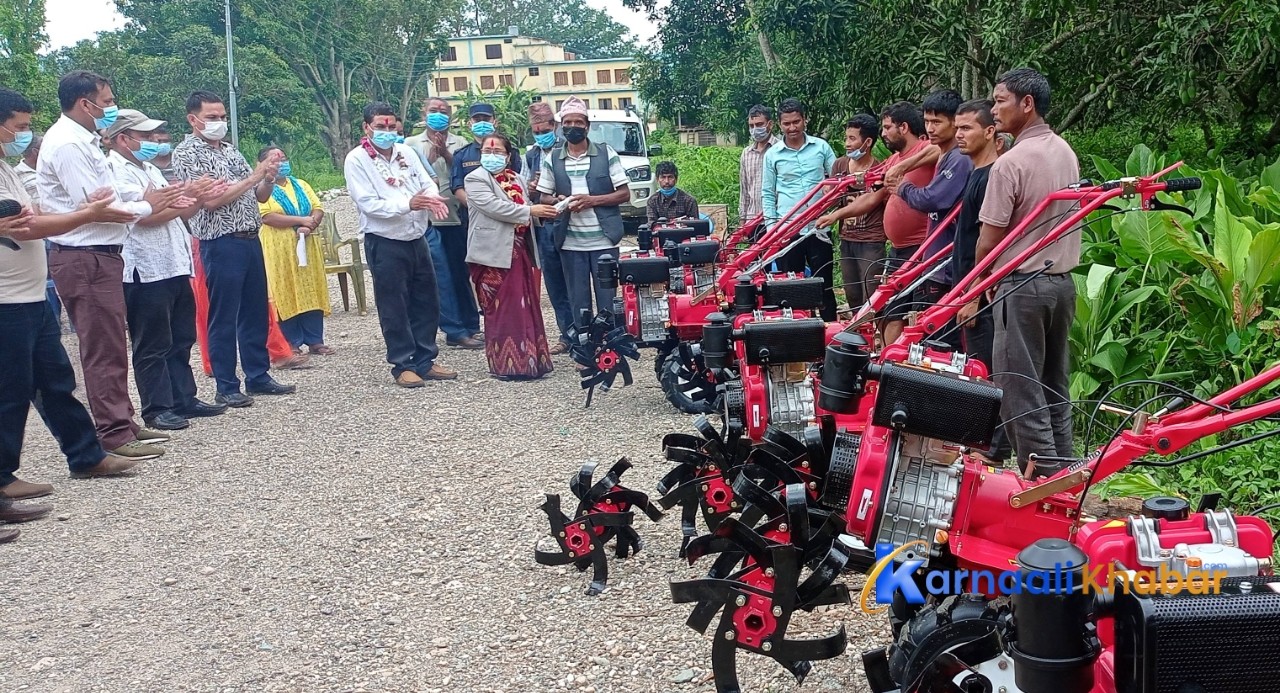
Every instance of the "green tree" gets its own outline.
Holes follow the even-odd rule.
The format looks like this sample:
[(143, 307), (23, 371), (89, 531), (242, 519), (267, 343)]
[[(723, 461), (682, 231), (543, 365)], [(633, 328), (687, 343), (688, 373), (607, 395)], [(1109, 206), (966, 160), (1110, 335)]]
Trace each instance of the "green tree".
[(517, 26), (521, 35), (539, 37), (565, 46), (583, 58), (628, 57), (635, 54), (636, 46), (628, 36), (629, 31), (627, 27), (615, 21), (604, 11), (590, 6), (583, 0), (566, 0), (562, 2), (543, 2), (536, 0), (468, 0), (448, 25), (453, 36), (473, 36), (506, 35), (510, 26)]
[(44, 31), (45, 15), (45, 0), (0, 0), (0, 84), (24, 94), (37, 107), (36, 124), (39, 128), (47, 127), (57, 115), (56, 80), (42, 68), (38, 53), (49, 41)]

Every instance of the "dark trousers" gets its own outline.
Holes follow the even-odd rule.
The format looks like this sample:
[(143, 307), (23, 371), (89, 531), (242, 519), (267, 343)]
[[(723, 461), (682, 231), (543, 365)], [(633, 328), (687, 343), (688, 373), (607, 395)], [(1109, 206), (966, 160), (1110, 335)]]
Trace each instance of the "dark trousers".
[(126, 338), (126, 310), (123, 291), (124, 262), (120, 254), (67, 248), (54, 245), (49, 255), (49, 267), (59, 294), (79, 335), (79, 348), (87, 398), (102, 445), (110, 450), (135, 440), (139, 429), (133, 420), (134, 410), (128, 389), (129, 353)]
[[(972, 322), (973, 327), (963, 327), (961, 331), (965, 353), (987, 366), (989, 372), (994, 372), (993, 361), (994, 319), (990, 309), (986, 309), (984, 300), (982, 309)], [(1005, 426), (1001, 425), (995, 432), (988, 455), (993, 460), (1002, 461), (1008, 459), (1011, 449)]]
[(834, 291), (833, 247), (815, 232), (786, 253), (778, 262), (779, 269), (785, 272), (804, 273), (807, 265), (811, 276), (821, 277), (824, 283), (823, 304), (820, 312), (823, 319), (828, 322), (836, 320), (836, 301)]
[(306, 346), (318, 346), (324, 344), (324, 313), (321, 309), (304, 312), (286, 320), (280, 320), (278, 324), (283, 335), (290, 345), (296, 349)]
[(449, 341), (458, 341), (480, 332), (480, 321), (478, 309), (472, 291), (469, 272), (466, 262), (467, 246), (467, 226), (433, 226), (426, 232), (436, 275), (440, 308), (439, 326)]
[(366, 257), (373, 279), (374, 295), (381, 329), (387, 349), (387, 360), (391, 365), (393, 378), (411, 370), (423, 378), (430, 371), (438, 354), (436, 342), (439, 325), (439, 302), (436, 277), (427, 241), (423, 237), (412, 241), (392, 240), (373, 234), (365, 234)]
[(105, 455), (88, 412), (75, 395), (75, 374), (62, 343), (60, 327), (47, 302), (0, 305), (0, 384), (0, 487), (14, 481), (19, 464), (27, 418), (33, 401), (39, 401), (42, 417), (57, 441), (73, 472), (88, 469), (100, 463)]
[(181, 411), (195, 405), (197, 390), (190, 363), (192, 346), (196, 343), (195, 302), (190, 276), (181, 276), (153, 282), (131, 282), (124, 285), (128, 327), (132, 348), (134, 376), (138, 388), (143, 419), (147, 421), (166, 411)]
[[(616, 259), (620, 256), (618, 248), (604, 250), (588, 251), (576, 251), (560, 250), (559, 256), (563, 270), (571, 312), (575, 320), (580, 319), (584, 310), (592, 317), (602, 310), (613, 310), (613, 302), (616, 295), (616, 289), (603, 288), (596, 279), (596, 267), (599, 256), (609, 255)], [(595, 300), (594, 311), (592, 307), (593, 295)]]
[[(951, 289), (950, 285), (929, 280), (920, 285), (914, 292), (910, 311), (917, 311), (922, 313), (936, 305)], [(956, 328), (956, 323), (954, 319), (949, 320), (940, 328), (927, 338), (947, 344), (952, 351), (964, 351), (963, 339), (960, 330)]]
[(842, 275), (843, 290), (849, 307), (855, 311), (867, 301), (879, 283), (877, 277), (884, 272), (883, 261), (886, 256), (885, 242), (868, 242), (840, 240), (840, 264)]
[[(1069, 274), (1043, 275), (1013, 291), (1027, 276), (1014, 274), (1000, 285), (996, 296), (993, 354), (995, 381), (1005, 390), (1001, 413), (1020, 465), (1024, 470), (1030, 454), (1068, 458), (1072, 456), (1072, 409), (1068, 403), (1070, 366), (1069, 331), (1074, 317), (1076, 301), (1075, 285)], [(1040, 460), (1037, 473), (1055, 473), (1062, 463)]]
[(560, 255), (554, 245), (554, 230), (550, 224), (540, 224), (535, 227), (535, 236), (538, 248), (542, 274), (549, 301), (552, 306), (559, 333), (559, 341), (569, 345), (568, 329), (574, 324), (574, 315), (571, 308), (565, 274)]
[[(908, 312), (915, 309), (914, 304), (916, 297), (914, 293), (908, 294), (899, 294), (892, 298), (882, 312), (886, 320), (905, 320)], [(913, 246), (895, 247), (890, 248), (888, 252), (888, 258), (883, 271), (886, 277), (891, 276), (906, 264), (919, 248), (918, 244)]]
[(206, 275), (209, 303), (208, 325), (210, 360), (219, 394), (240, 392), (240, 381), (237, 375), (237, 346), (246, 384), (252, 387), (269, 381), (270, 360), (266, 346), (269, 327), (267, 281), (261, 243), (257, 238), (241, 238), (228, 235), (212, 240), (200, 242), (199, 249)]

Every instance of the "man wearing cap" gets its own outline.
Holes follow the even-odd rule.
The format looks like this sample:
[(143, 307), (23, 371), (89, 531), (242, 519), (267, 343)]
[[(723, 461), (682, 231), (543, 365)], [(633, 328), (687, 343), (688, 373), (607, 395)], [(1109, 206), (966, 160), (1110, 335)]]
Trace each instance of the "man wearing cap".
[[(165, 434), (141, 429), (136, 425), (128, 388), (129, 355), (126, 340), (126, 311), (122, 282), (125, 264), (121, 255), (128, 228), (126, 223), (89, 223), (50, 238), (49, 267), (58, 292), (79, 335), (78, 340), (86, 392), (102, 447), (124, 457), (151, 459), (164, 453), (152, 444), (169, 439)], [(74, 71), (62, 77), (58, 89), (62, 116), (47, 132), (37, 166), (37, 184), (41, 210), (54, 214), (74, 213), (98, 194), (115, 196), (117, 205), (137, 218), (162, 212), (182, 196), (182, 187), (151, 188), (124, 194), (113, 191), (114, 182), (97, 132), (113, 126), (119, 114), (109, 80), (87, 71)]]
[(474, 337), (480, 330), (479, 317), (469, 285), (461, 295), (455, 273), (461, 271), (464, 285), (468, 274), (465, 264), (467, 230), (459, 210), (459, 203), (450, 186), (454, 155), (468, 145), (467, 140), (449, 131), (452, 109), (446, 100), (431, 96), (424, 104), (425, 132), (407, 139), (405, 143), (416, 152), (427, 170), (436, 181), (449, 211), (444, 218), (432, 220), (426, 234), (439, 289), (440, 303), (439, 327), (445, 334), (447, 344), (463, 348), (482, 349), (484, 344)]
[[(554, 241), (554, 224), (533, 217), (533, 224), (543, 278), (560, 333), (557, 342), (549, 348), (552, 355), (565, 354), (570, 346), (568, 331), (574, 322), (562, 265)], [(554, 113), (550, 104), (540, 101), (530, 104), (528, 111), (529, 119), (535, 142), (527, 151), (525, 157), (525, 169), (531, 177), (528, 188), (536, 190), (543, 160), (555, 147), (564, 144), (555, 131)]]
[[(215, 416), (226, 411), (226, 405), (209, 405), (196, 399), (196, 385), (190, 364), (191, 350), (195, 340), (195, 301), (191, 283), (193, 267), (189, 238), (183, 221), (196, 214), (199, 200), (215, 198), (225, 192), (226, 182), (203, 177), (186, 186), (185, 195), (167, 209), (141, 218), (129, 225), (123, 248), (124, 271), (123, 276), (127, 323), (132, 349), (134, 375), (142, 406), (142, 418), (149, 427), (159, 430), (187, 429), (191, 417)], [(152, 160), (170, 153), (169, 144), (159, 142), (166, 130), (164, 121), (151, 119), (135, 109), (120, 109), (116, 122), (103, 133), (110, 152), (107, 157), (117, 190), (124, 196), (136, 195), (151, 187), (164, 188), (169, 185)]]
[[(629, 179), (615, 150), (606, 143), (593, 143), (588, 139), (589, 122), (586, 104), (574, 95), (565, 101), (558, 115), (565, 143), (544, 156), (536, 188), (547, 204), (570, 198), (566, 212), (554, 221), (554, 244), (559, 251), (568, 290), (571, 309), (576, 321), (586, 311), (593, 316), (602, 309), (612, 310), (615, 290), (602, 287), (594, 280), (597, 258), (606, 254), (618, 258), (618, 246), (625, 232), (619, 206), (630, 199)], [(595, 310), (591, 310), (594, 292)]]
[[(442, 304), (451, 293), (458, 317), (463, 326), (470, 332), (470, 336), (456, 337), (447, 333), (446, 345), (478, 350), (483, 348), (479, 327), (479, 316), (469, 281), (469, 271), (466, 264), (466, 231), (468, 224), (467, 199), (464, 187), (466, 176), (480, 166), (480, 143), (484, 137), (497, 131), (499, 125), (492, 104), (480, 102), (472, 105), (469, 110), (471, 132), (475, 139), (455, 153), (451, 169), (450, 187), (459, 204), (461, 223), (457, 233), (452, 233), (447, 229), (440, 232), (440, 239), (447, 256), (448, 277), (451, 287), (447, 288), (441, 283)], [(520, 160), (516, 157), (512, 169), (517, 173), (521, 172)]]

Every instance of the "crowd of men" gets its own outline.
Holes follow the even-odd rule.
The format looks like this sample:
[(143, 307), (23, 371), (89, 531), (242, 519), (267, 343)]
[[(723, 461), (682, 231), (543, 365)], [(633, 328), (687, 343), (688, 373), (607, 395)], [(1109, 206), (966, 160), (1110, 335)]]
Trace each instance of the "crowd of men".
[[(0, 199), (17, 201), (0, 215), (0, 380), (0, 521), (19, 521), (48, 514), (49, 506), (13, 502), (48, 495), (53, 487), (17, 478), (25, 424), (32, 403), (59, 442), (73, 477), (114, 477), (163, 454), (169, 431), (189, 427), (190, 420), (253, 405), (253, 397), (295, 392), (269, 375), (267, 284), (259, 235), (259, 204), (269, 199), (284, 157), (277, 149), (252, 166), (227, 139), (227, 110), (217, 94), (196, 90), (185, 102), (190, 133), (174, 148), (166, 123), (118, 106), (108, 78), (76, 70), (58, 83), (60, 117), (41, 139), (30, 129), (34, 106), (22, 94), (0, 87), (0, 146), (20, 164), (0, 163)], [(804, 229), (805, 237), (779, 262), (781, 269), (821, 276), (828, 289), (821, 316), (835, 320), (834, 241), (838, 239), (845, 298), (852, 307), (866, 300), (883, 265), (898, 266), (910, 259), (957, 203), (962, 205), (958, 220), (935, 237), (935, 248), (956, 242), (950, 265), (910, 297), (899, 297), (882, 328), (887, 343), (900, 334), (906, 311), (930, 305), (992, 252), (1045, 196), (1079, 180), (1078, 162), (1070, 147), (1043, 122), (1051, 91), (1043, 75), (1022, 67), (1000, 76), (991, 100), (964, 101), (954, 90), (933, 91), (920, 106), (905, 101), (847, 120), (843, 156), (808, 131), (804, 104), (787, 98), (777, 110), (753, 106), (746, 116), (752, 143), (741, 153), (740, 217), (776, 224), (827, 177), (882, 168), (885, 184), (847, 199)], [(467, 277), (467, 198), (462, 180), (481, 163), (480, 140), (501, 128), (491, 104), (472, 104), (467, 115), (472, 141), (451, 132), (451, 105), (435, 97), (424, 103), (424, 133), (405, 140), (403, 122), (388, 104), (372, 103), (363, 111), (364, 137), (346, 158), (345, 175), (358, 214), (392, 377), (403, 388), (458, 376), (438, 363), (437, 331), (444, 330), (449, 347), (484, 349), (479, 315)], [(1074, 311), (1074, 286), (1068, 273), (1079, 263), (1079, 236), (1074, 233), (1023, 263), (993, 293), (1000, 310), (984, 310), (985, 299), (962, 308), (956, 345), (989, 364), (1004, 389), (1008, 437), (988, 453), (1002, 460), (1013, 447), (1022, 466), (1034, 453), (1039, 475), (1056, 471), (1053, 460), (1071, 457), (1071, 411), (1065, 402), (1069, 363), (1067, 338)], [(552, 353), (566, 353), (574, 316), (612, 305), (613, 292), (594, 280), (595, 260), (617, 252), (624, 233), (619, 205), (631, 199), (627, 176), (609, 145), (590, 142), (586, 105), (571, 97), (557, 114), (540, 101), (527, 114), (536, 143), (508, 166), (524, 173), (534, 200), (563, 206), (564, 214), (533, 226), (544, 282), (560, 333)], [(196, 339), (191, 237), (196, 238), (207, 282), (209, 353), (218, 390), (213, 404), (198, 400), (189, 357)], [(678, 188), (675, 165), (665, 161), (655, 168), (661, 191), (649, 201), (649, 221), (698, 216), (697, 200)], [(50, 279), (76, 330), (89, 409), (74, 397), (75, 377), (46, 288)], [(145, 425), (138, 425), (127, 385), (131, 358)], [(1002, 266), (1050, 225), (1026, 235), (995, 263)], [(893, 154), (882, 163), (871, 152), (879, 141)], [(17, 536), (0, 530), (0, 542)]]
[[(999, 76), (991, 99), (965, 101), (954, 89), (932, 91), (919, 106), (902, 100), (885, 107), (879, 117), (859, 113), (845, 123), (845, 156), (837, 158), (827, 142), (806, 132), (806, 111), (800, 100), (786, 99), (777, 109), (782, 138), (777, 138), (772, 110), (761, 105), (750, 108), (747, 124), (753, 143), (742, 152), (740, 212), (744, 221), (759, 213), (769, 226), (805, 208), (800, 203), (827, 177), (880, 169), (884, 182), (825, 212), (802, 231), (803, 237), (778, 263), (780, 269), (822, 277), (828, 293), (820, 312), (826, 321), (836, 318), (832, 229), (839, 241), (842, 288), (850, 307), (861, 306), (875, 286), (875, 277), (900, 267), (914, 256), (928, 258), (955, 241), (951, 261), (910, 296), (898, 296), (885, 310), (881, 331), (886, 345), (900, 336), (908, 313), (930, 307), (988, 256), (1051, 193), (1080, 181), (1079, 165), (1073, 150), (1045, 124), (1051, 89), (1043, 74), (1022, 67)], [(1072, 453), (1068, 336), (1075, 310), (1075, 289), (1070, 273), (1080, 262), (1080, 234), (1068, 234), (1010, 271), (991, 294), (962, 308), (948, 342), (987, 364), (1004, 391), (1002, 416), (1008, 421), (988, 455), (1002, 461), (1014, 451), (1023, 470), (1034, 455), (1036, 476), (1052, 475)], [(1033, 225), (983, 273), (1002, 268), (1054, 227), (1053, 223)], [(1057, 201), (1044, 212), (1042, 219), (1063, 219), (1073, 205)], [(879, 140), (892, 154), (880, 163), (871, 151)], [(957, 221), (940, 230), (938, 226), (960, 204)]]

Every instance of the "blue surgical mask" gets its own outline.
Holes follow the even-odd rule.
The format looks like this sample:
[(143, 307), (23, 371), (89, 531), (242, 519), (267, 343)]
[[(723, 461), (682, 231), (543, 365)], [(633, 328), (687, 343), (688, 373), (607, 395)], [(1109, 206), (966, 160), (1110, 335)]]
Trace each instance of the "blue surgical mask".
[(140, 143), (139, 149), (133, 151), (134, 156), (140, 161), (151, 161), (162, 154), (162, 147), (167, 146), (152, 142), (144, 141)]
[(449, 116), (443, 113), (433, 112), (426, 115), (426, 124), (431, 129), (438, 132), (447, 130), (450, 125), (450, 120)]
[(668, 197), (672, 196), (676, 193), (677, 187), (673, 186), (669, 188), (663, 187), (659, 189), (660, 193)]
[(552, 148), (556, 141), (556, 135), (554, 131), (538, 135), (535, 135), (535, 143), (542, 149), (546, 150)]
[(155, 157), (162, 157), (170, 155), (172, 152), (172, 147), (169, 142), (156, 144), (159, 149)]
[(481, 154), (480, 163), (483, 168), (491, 173), (495, 174), (504, 170), (507, 166), (507, 157), (503, 155), (490, 153), (488, 154)]
[(395, 145), (398, 137), (397, 133), (393, 131), (380, 131), (374, 130), (371, 139), (375, 147), (379, 149), (389, 149)]
[(471, 124), (471, 130), (474, 135), (478, 137), (483, 137), (494, 133), (495, 128), (491, 121), (479, 121)]
[(99, 107), (103, 112), (103, 116), (95, 118), (95, 127), (99, 130), (104, 130), (110, 127), (116, 122), (119, 110), (117, 106), (114, 105), (103, 108)]
[(867, 152), (866, 148), (861, 148), (848, 153), (848, 157), (852, 160), (859, 160), (865, 156)]
[(279, 167), (278, 172), (278, 176), (283, 177), (289, 177), (292, 173), (291, 162), (285, 160)]
[(396, 143), (400, 144), (404, 143), (406, 139), (405, 136), (401, 135), (397, 135), (396, 142)]
[(15, 137), (15, 141), (3, 144), (3, 155), (13, 157), (22, 155), (29, 146), (33, 140), (33, 133), (30, 131), (11, 131)]

